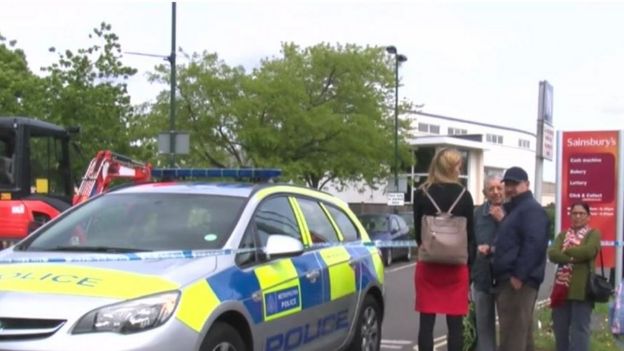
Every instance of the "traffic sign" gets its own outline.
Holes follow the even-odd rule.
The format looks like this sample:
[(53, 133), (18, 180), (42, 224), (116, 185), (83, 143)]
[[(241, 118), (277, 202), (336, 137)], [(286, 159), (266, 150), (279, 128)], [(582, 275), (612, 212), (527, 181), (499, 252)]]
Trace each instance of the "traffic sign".
[(404, 204), (404, 198), (405, 194), (401, 192), (390, 192), (392, 193), (388, 193), (387, 200), (387, 205), (390, 206), (403, 206)]

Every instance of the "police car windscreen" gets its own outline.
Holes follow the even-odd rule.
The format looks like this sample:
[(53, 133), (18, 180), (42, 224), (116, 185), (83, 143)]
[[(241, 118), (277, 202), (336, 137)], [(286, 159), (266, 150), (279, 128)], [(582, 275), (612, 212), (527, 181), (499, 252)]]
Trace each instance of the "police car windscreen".
[(33, 251), (43, 250), (121, 252), (171, 250), (196, 250), (221, 248), (230, 236), (245, 202), (245, 198), (199, 194), (131, 193), (117, 194), (111, 193), (93, 200), (59, 218), (55, 223), (41, 230), (35, 238), (27, 242), (18, 249)]

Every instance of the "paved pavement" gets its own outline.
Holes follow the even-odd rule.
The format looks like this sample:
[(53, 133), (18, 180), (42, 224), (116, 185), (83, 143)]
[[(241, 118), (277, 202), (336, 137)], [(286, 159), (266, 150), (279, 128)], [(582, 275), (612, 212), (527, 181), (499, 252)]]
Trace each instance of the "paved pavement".
[[(415, 262), (398, 262), (385, 270), (385, 289), (386, 309), (382, 332), (382, 350), (418, 350), (417, 344), (418, 326), (418, 315), (414, 310), (414, 286), (413, 281)], [(444, 317), (438, 315), (434, 331), (434, 351), (446, 351), (446, 326)], [(545, 281), (539, 292), (538, 301), (542, 301), (548, 298), (552, 285), (554, 265), (548, 264)]]

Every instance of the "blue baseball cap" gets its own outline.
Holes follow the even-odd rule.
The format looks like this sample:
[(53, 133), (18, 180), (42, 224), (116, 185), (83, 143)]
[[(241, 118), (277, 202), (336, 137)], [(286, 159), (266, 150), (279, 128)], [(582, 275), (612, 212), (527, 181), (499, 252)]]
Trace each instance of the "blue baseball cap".
[(511, 167), (505, 171), (502, 181), (503, 182), (519, 182), (528, 181), (528, 175), (525, 170), (519, 167)]

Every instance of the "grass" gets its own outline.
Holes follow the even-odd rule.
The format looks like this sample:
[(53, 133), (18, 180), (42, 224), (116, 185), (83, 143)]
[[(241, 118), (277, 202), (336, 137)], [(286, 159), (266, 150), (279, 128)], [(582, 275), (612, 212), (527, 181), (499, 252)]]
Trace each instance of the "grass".
[[(620, 351), (615, 342), (613, 337), (609, 331), (608, 324), (608, 303), (595, 304), (592, 317), (592, 326), (590, 342), (590, 350), (611, 351)], [(555, 351), (555, 344), (552, 326), (551, 313), (551, 308), (545, 307), (536, 311), (536, 322), (534, 335), (536, 351)]]

